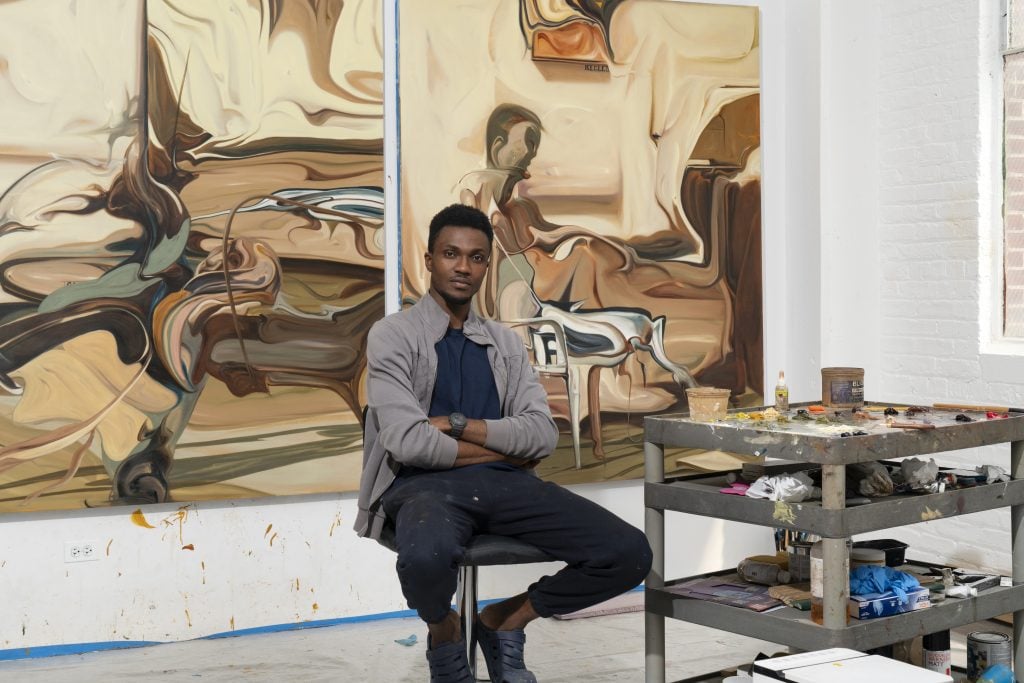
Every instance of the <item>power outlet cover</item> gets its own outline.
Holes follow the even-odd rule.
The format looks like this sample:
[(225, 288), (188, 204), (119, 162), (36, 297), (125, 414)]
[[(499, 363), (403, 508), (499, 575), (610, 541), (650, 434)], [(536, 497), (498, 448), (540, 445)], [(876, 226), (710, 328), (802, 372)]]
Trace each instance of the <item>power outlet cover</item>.
[(99, 560), (98, 545), (96, 541), (88, 540), (82, 540), (80, 541), (66, 541), (64, 548), (64, 559), (65, 563), (71, 563)]

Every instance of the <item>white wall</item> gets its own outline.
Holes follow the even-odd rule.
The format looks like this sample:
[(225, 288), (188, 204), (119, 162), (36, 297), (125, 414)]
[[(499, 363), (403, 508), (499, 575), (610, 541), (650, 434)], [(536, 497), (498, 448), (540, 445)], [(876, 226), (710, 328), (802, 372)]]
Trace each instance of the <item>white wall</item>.
[[(827, 364), (862, 365), (866, 370), (866, 395), (875, 399), (928, 404), (938, 401), (1020, 405), (1024, 379), (1024, 356), (1019, 348), (993, 341), (993, 306), (998, 304), (992, 252), (1000, 231), (999, 46), (999, 3), (991, 0), (911, 0), (850, 3), (827, 1), (823, 23), (822, 254), (823, 358)], [(1009, 513), (1003, 510), (925, 523), (871, 535), (896, 537), (910, 544), (909, 556), (1009, 571)], [(972, 467), (983, 462), (1008, 466), (1008, 446), (951, 453), (937, 458), (940, 463)]]
[[(393, 556), (372, 542), (358, 539), (351, 530), (356, 508), (353, 494), (151, 506), (142, 511), (151, 529), (134, 523), (129, 508), (9, 515), (0, 519), (0, 657), (29, 656), (34, 648), (92, 643), (180, 640), (245, 629), (375, 615), (406, 609), (393, 570)], [(786, 368), (795, 400), (817, 393), (822, 339), (806, 331), (820, 329), (822, 313), (818, 290), (820, 140), (818, 135), (821, 91), (819, 73), (821, 9), (817, 0), (733, 0), (732, 4), (760, 4), (762, 20), (763, 122), (766, 369), (773, 384), (776, 370)], [(766, 529), (674, 514), (668, 515), (667, 575), (671, 577), (723, 568), (750, 554), (770, 551), (772, 534)], [(640, 527), (643, 515), (640, 481), (574, 487), (578, 491)], [(480, 587), (484, 598), (511, 595), (535, 579), (539, 567), (485, 570)], [(65, 564), (64, 542), (92, 539), (101, 550), (98, 561)], [(393, 188), (394, 168), (390, 167), (387, 182)]]

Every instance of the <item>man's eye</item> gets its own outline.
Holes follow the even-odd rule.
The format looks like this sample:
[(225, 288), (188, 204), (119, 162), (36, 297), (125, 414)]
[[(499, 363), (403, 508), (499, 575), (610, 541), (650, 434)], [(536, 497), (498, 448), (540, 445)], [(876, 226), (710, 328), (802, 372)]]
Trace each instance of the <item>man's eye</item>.
[(450, 250), (444, 250), (443, 255), (447, 258), (453, 258), (456, 256), (455, 255), (454, 251)]
[(471, 259), (475, 262), (473, 263), (481, 264), (486, 262), (486, 260), (484, 256), (480, 255), (474, 255)]

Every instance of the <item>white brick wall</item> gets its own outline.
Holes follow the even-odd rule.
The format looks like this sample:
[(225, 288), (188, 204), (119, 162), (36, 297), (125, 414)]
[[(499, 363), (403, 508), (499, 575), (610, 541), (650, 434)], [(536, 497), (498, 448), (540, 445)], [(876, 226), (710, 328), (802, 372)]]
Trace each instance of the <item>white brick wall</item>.
[[(988, 327), (978, 318), (985, 275), (981, 268), (982, 248), (989, 226), (981, 178), (988, 170), (984, 117), (992, 116), (985, 79), (990, 78), (987, 51), (995, 50), (995, 3), (959, 0), (905, 0), (881, 3), (878, 10), (877, 95), (879, 234), (877, 245), (866, 245), (864, 257), (876, 246), (881, 271), (879, 366), (871, 375), (868, 395), (896, 400), (1022, 403), (1024, 372), (986, 382), (980, 350), (980, 332)], [(1006, 510), (914, 525), (874, 535), (897, 537), (911, 544), (910, 556), (1009, 571), (1009, 514)], [(984, 461), (1008, 467), (1008, 448), (956, 452), (939, 458), (941, 463), (972, 466)]]
[[(1004, 205), (1006, 236), (1004, 246), (1005, 289), (1005, 321), (1004, 332), (1007, 337), (1024, 338), (1024, 52), (1007, 56), (1004, 74), (1005, 122), (1006, 146), (1005, 151), (1006, 181)], [(1019, 16), (1024, 16), (1024, 2), (1017, 2)]]

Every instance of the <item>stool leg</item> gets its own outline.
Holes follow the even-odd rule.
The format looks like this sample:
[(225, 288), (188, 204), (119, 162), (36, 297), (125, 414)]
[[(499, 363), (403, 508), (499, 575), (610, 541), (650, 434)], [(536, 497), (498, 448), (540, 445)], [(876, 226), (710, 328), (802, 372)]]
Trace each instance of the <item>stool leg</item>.
[(478, 606), (478, 582), (477, 567), (468, 565), (462, 565), (459, 570), (456, 594), (456, 605), (461, 619), (464, 641), (467, 648), (467, 655), (471, 674), (476, 680), (476, 651), (477, 637), (475, 627), (475, 622)]

